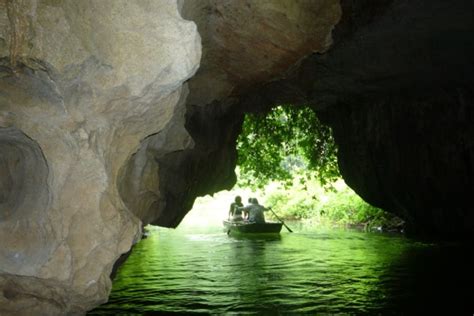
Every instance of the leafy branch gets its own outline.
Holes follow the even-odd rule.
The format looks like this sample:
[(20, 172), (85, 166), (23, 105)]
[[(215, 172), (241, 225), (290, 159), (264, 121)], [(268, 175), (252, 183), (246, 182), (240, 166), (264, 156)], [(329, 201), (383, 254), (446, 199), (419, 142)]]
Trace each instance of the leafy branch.
[(237, 147), (239, 153), (238, 164), (240, 168), (240, 177), (239, 182), (240, 186), (262, 187), (270, 181), (276, 180), (285, 181), (290, 184), (295, 174), (306, 174), (315, 173), (321, 184), (326, 185), (340, 177), (337, 164), (337, 148), (334, 142), (331, 129), (320, 122), (312, 109), (308, 107), (298, 107), (290, 105), (281, 105), (274, 108), (269, 112), (262, 114), (251, 114), (247, 115), (243, 124), (242, 132), (239, 137)]

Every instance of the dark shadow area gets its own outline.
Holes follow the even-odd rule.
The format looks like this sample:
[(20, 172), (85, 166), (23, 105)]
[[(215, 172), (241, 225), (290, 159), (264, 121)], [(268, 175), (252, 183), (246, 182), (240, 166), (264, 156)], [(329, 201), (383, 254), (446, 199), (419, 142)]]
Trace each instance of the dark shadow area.
[(471, 245), (453, 244), (443, 244), (441, 245), (432, 245), (428, 247), (420, 247), (405, 250), (398, 259), (391, 263), (388, 272), (380, 277), (380, 286), (383, 290), (385, 297), (383, 304), (384, 308), (392, 314), (429, 314), (470, 315), (474, 310), (474, 299), (472, 289), (474, 278), (473, 267), (474, 261), (471, 255), (472, 249)]

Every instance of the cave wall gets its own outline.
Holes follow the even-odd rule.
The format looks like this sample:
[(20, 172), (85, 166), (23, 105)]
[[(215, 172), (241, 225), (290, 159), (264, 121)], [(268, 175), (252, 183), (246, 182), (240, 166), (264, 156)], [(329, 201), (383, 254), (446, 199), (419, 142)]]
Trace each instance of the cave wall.
[[(140, 238), (142, 222), (127, 206), (119, 192), (122, 170), (147, 136), (164, 131), (183, 117), (186, 88), (183, 84), (198, 69), (201, 51), (200, 38), (194, 23), (182, 19), (174, 1), (0, 1), (0, 307), (0, 314), (57, 315), (81, 314), (106, 300), (111, 288), (110, 276), (114, 262)], [(189, 141), (181, 146), (193, 146)]]
[(327, 52), (332, 43), (332, 30), (341, 18), (341, 7), (338, 0), (300, 0), (296, 1), (278, 0), (255, 1), (249, 0), (236, 1), (231, 0), (195, 0), (183, 2), (181, 11), (184, 18), (194, 21), (202, 38), (203, 51), (201, 65), (197, 73), (190, 81), (190, 94), (187, 104), (196, 105), (203, 105), (222, 100), (230, 96), (241, 96), (251, 87), (275, 79), (283, 74), (298, 61), (310, 54)]
[[(339, 148), (339, 166), (346, 182), (366, 200), (406, 219), (408, 233), (421, 238), (462, 240), (474, 238), (474, 213), (469, 201), (474, 191), (473, 173), (474, 161), (473, 97), (474, 43), (471, 35), (474, 30), (471, 14), (474, 8), (472, 1), (458, 1), (452, 4), (441, 1), (388, 1), (386, 5), (348, 18), (334, 35), (340, 42), (326, 58), (314, 58), (312, 68), (320, 74), (311, 88), (312, 97), (322, 116), (333, 128)], [(343, 2), (343, 8), (354, 10), (353, 2)]]
[(406, 229), (408, 234), (420, 238), (447, 240), (457, 240), (472, 239), (474, 231), (474, 215), (469, 202), (474, 191), (474, 184), (472, 179), (474, 146), (473, 109), (469, 102), (473, 99), (472, 91), (458, 88), (423, 96), (403, 95), (398, 94), (380, 99), (342, 105), (335, 107), (329, 116), (338, 115), (338, 120), (329, 119), (339, 146), (339, 166), (346, 182), (368, 201), (405, 219), (407, 224)]
[(143, 140), (137, 152), (131, 158), (124, 167), (119, 186), (122, 198), (131, 211), (142, 220), (143, 225), (149, 223), (166, 227), (176, 227), (192, 207), (196, 197), (220, 191), (224, 189), (231, 189), (236, 181), (236, 177), (234, 172), (237, 156), (235, 143), (241, 127), (243, 116), (241, 112), (222, 107), (221, 103), (216, 103), (204, 107), (186, 106), (186, 114), (182, 107), (180, 116), (160, 132), (149, 136)]

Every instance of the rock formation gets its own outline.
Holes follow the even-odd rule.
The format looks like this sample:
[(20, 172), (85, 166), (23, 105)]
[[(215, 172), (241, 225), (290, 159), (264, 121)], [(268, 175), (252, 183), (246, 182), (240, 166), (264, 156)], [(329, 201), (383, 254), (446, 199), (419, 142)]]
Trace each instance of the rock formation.
[[(0, 3), (0, 53), (2, 57), (0, 68), (0, 284), (0, 315), (21, 312), (33, 315), (80, 314), (106, 300), (111, 286), (110, 275), (114, 262), (140, 237), (141, 221), (127, 207), (119, 192), (121, 170), (149, 135), (158, 134), (183, 121), (184, 107), (187, 91), (183, 84), (198, 69), (200, 58), (200, 38), (194, 23), (181, 19), (177, 5), (171, 1), (114, 1), (6, 1)], [(174, 151), (192, 145), (192, 141), (182, 126), (178, 134), (182, 143), (162, 150)]]
[(152, 223), (170, 227), (177, 227), (197, 196), (231, 187), (235, 181), (235, 143), (245, 112), (265, 110), (280, 103), (310, 104), (333, 129), (339, 148), (339, 162), (344, 179), (367, 201), (405, 217), (413, 231), (432, 237), (456, 239), (474, 236), (474, 220), (469, 198), (474, 194), (473, 76), (472, 1), (348, 0), (267, 0), (263, 1), (201, 0), (63, 0), (1, 0), (0, 5), (0, 242), (0, 314), (81, 314), (106, 300), (112, 284), (109, 277), (114, 262), (138, 240), (142, 225)]
[(408, 233), (423, 238), (447, 240), (474, 240), (474, 215), (471, 199), (474, 193), (474, 110), (473, 106), (474, 42), (471, 35), (474, 30), (471, 13), (474, 9), (473, 1), (459, 1), (452, 3), (437, 1), (399, 1), (380, 2), (380, 7), (369, 10), (355, 6), (349, 0), (344, 9), (353, 12), (362, 9), (368, 13), (354, 16), (340, 27), (340, 42), (329, 57), (312, 60), (313, 70), (321, 75), (311, 91), (317, 105), (326, 107), (323, 115), (333, 128), (339, 148), (339, 162), (341, 171), (347, 183), (369, 202), (401, 216), (406, 220)]

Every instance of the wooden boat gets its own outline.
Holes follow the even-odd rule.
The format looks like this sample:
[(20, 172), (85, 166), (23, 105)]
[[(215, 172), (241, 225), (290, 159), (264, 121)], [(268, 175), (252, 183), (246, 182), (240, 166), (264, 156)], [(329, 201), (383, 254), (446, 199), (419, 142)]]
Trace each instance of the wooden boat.
[(282, 227), (282, 223), (274, 222), (258, 223), (240, 222), (236, 222), (224, 220), (223, 223), (226, 230), (228, 234), (232, 233), (247, 234), (276, 234), (280, 233)]

